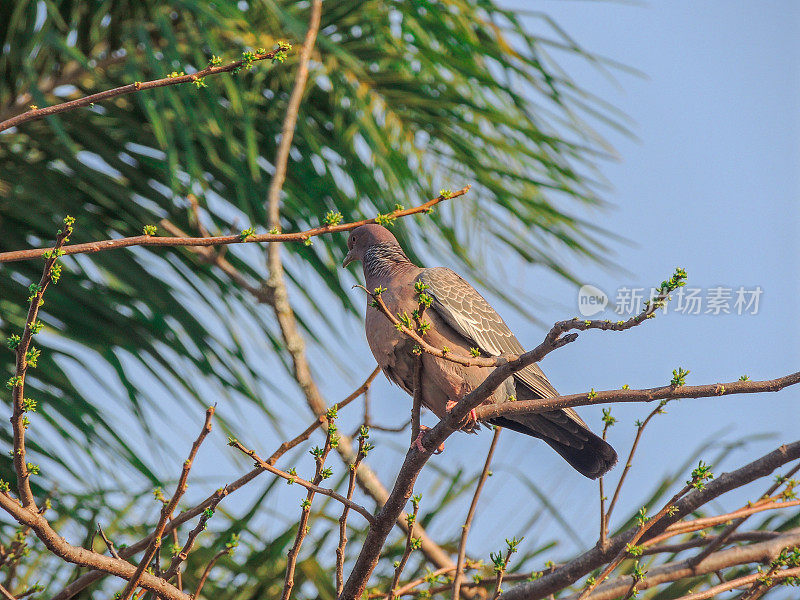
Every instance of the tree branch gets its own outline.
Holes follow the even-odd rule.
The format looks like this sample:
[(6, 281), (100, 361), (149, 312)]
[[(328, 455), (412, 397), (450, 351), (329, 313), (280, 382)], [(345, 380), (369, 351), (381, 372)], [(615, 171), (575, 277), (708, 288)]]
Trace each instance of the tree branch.
[[(336, 552), (336, 575), (337, 595), (341, 592), (344, 582), (344, 568), (346, 544), (348, 540), (347, 535), (347, 520), (349, 508), (346, 504), (339, 520), (339, 542)], [(358, 448), (355, 460), (349, 467), (349, 476), (346, 500), (351, 501), (354, 493), (357, 472), (362, 460), (366, 455), (370, 447), (367, 441), (369, 434), (369, 429), (365, 424), (360, 429), (358, 440)]]
[[(243, 234), (207, 237), (165, 237), (142, 235), (68, 245), (64, 247), (64, 255), (91, 253), (135, 246), (158, 247), (184, 247), (189, 246), (200, 247), (245, 243), (280, 242), (303, 242), (308, 239), (320, 235), (348, 231), (363, 225), (377, 222), (375, 217), (336, 225), (324, 225), (299, 232), (274, 234), (270, 233), (247, 235)], [(442, 201), (464, 195), (469, 191), (470, 185), (445, 196), (438, 196), (418, 206), (412, 208), (392, 211), (386, 215), (390, 218), (400, 218), (428, 211), (434, 206)], [(29, 260), (43, 256), (51, 248), (30, 249), (4, 252), (0, 253), (0, 263), (4, 263)]]
[[(661, 533), (668, 526), (678, 521), (698, 508), (723, 494), (766, 476), (783, 465), (800, 457), (800, 440), (791, 444), (785, 445), (738, 469), (729, 473), (724, 473), (706, 485), (704, 490), (694, 490), (676, 503), (677, 510), (673, 516), (668, 515), (655, 525), (644, 541)], [(505, 595), (505, 600), (540, 600), (574, 583), (581, 577), (600, 567), (619, 553), (632, 538), (635, 530), (629, 530), (610, 538), (606, 549), (595, 547), (543, 576), (535, 581), (523, 583), (508, 590)], [(608, 599), (625, 593), (630, 585), (630, 577), (625, 577), (624, 587), (616, 589), (615, 594), (609, 594)], [(718, 569), (712, 565), (706, 570), (706, 564), (698, 565), (699, 573), (713, 572)], [(644, 589), (653, 579), (653, 569), (645, 581), (639, 583), (639, 589)], [(600, 586), (592, 596), (592, 600), (601, 600), (607, 596), (597, 596), (606, 587)]]
[(386, 596), (386, 600), (393, 600), (395, 597), (395, 589), (398, 584), (403, 571), (413, 550), (418, 543), (413, 536), (414, 529), (419, 509), (419, 496), (412, 498), (413, 512), (407, 518), (408, 528), (404, 551), (400, 561), (397, 564), (389, 590)]
[[(708, 556), (722, 546), (729, 537), (733, 535), (738, 528), (748, 517), (746, 516), (735, 520), (711, 543), (701, 552), (690, 559), (690, 562), (695, 565), (700, 563)], [(782, 485), (783, 481), (789, 479), (800, 470), (800, 462), (781, 478), (770, 486), (767, 490), (764, 495), (768, 497), (772, 495)]]
[(112, 98), (145, 90), (186, 83), (196, 83), (201, 86), (203, 77), (228, 72), (237, 72), (243, 68), (248, 68), (253, 62), (271, 59), (284, 55), (292, 47), (282, 42), (276, 49), (269, 52), (261, 51), (254, 53), (249, 53), (243, 59), (221, 66), (211, 63), (205, 68), (193, 74), (176, 74), (163, 78), (145, 82), (136, 82), (73, 100), (42, 108), (34, 108), (4, 121), (0, 122), (0, 132), (33, 120), (98, 103)]
[(268, 462), (263, 460), (252, 450), (245, 447), (237, 440), (232, 440), (228, 443), (253, 459), (258, 467), (285, 479), (291, 484), (297, 483), (311, 492), (318, 493), (330, 497), (362, 515), (369, 522), (374, 522), (375, 518), (366, 508), (358, 504), (329, 488), (322, 488), (317, 483), (313, 483), (305, 480), (292, 473), (286, 472), (273, 466)]
[(63, 252), (62, 248), (72, 234), (74, 219), (67, 216), (63, 222), (63, 228), (58, 232), (54, 247), (47, 253), (42, 275), (38, 284), (32, 284), (29, 288), (30, 295), (28, 299), (30, 303), (22, 336), (13, 335), (8, 338), (8, 345), (15, 349), (16, 362), (15, 375), (5, 384), (12, 392), (12, 412), (11, 421), (13, 432), (13, 463), (17, 478), (18, 495), (24, 508), (37, 509), (30, 485), (30, 470), (26, 459), (25, 432), (29, 422), (25, 414), (29, 410), (34, 410), (34, 404), (24, 398), (24, 386), (28, 367), (36, 368), (40, 351), (31, 346), (32, 337), (42, 329), (42, 323), (37, 320), (39, 308), (44, 304), (43, 296), (51, 282), (57, 282), (60, 276), (60, 265), (55, 264)]
[[(231, 483), (216, 491), (202, 502), (193, 507), (182, 512), (176, 517), (168, 522), (163, 533), (168, 534), (181, 525), (203, 513), (206, 509), (215, 507), (221, 500), (250, 482), (265, 471), (262, 467), (257, 467)], [(314, 431), (327, 422), (325, 415), (328, 409), (325, 409), (309, 427), (299, 435), (287, 442), (283, 442), (266, 461), (272, 465), (287, 452), (309, 438)], [(105, 573), (98, 571), (93, 571), (79, 577), (54, 596), (50, 600), (68, 600), (91, 584), (104, 577)], [(360, 386), (346, 398), (337, 404), (340, 409), (353, 401), (367, 390), (380, 371), (377, 367)], [(128, 558), (145, 549), (153, 539), (151, 535), (119, 551), (121, 558)]]
[(483, 469), (480, 476), (463, 526), (458, 548), (458, 552), (456, 566), (453, 583), (453, 600), (459, 600), (463, 575), (463, 569), (466, 553), (466, 543), (471, 526), (476, 510), (478, 500), (486, 480), (489, 475), (489, 469), (493, 455), (497, 445), (502, 428), (500, 427), (495, 427), (493, 438), (486, 457)]
[[(721, 550), (709, 556), (707, 560), (693, 568), (686, 560), (672, 562), (652, 568), (648, 571), (646, 578), (637, 583), (637, 589), (641, 591), (665, 583), (712, 573), (733, 566), (757, 562), (766, 562), (778, 556), (783, 548), (800, 544), (800, 530), (796, 529), (768, 541)], [(598, 587), (592, 595), (590, 600), (613, 600), (623, 594), (630, 588), (631, 576), (623, 576)], [(530, 599), (546, 597), (539, 594), (521, 594), (518, 590), (530, 585), (523, 584), (509, 590), (510, 598), (525, 598)], [(565, 600), (577, 600), (578, 593), (565, 598)]]
[[(638, 425), (636, 435), (632, 445), (623, 471), (616, 487), (611, 501), (603, 519), (606, 534), (612, 513), (620, 495), (625, 480), (628, 473), (632, 467), (632, 461), (645, 428), (655, 415), (663, 413), (663, 407), (667, 401), (662, 401), (662, 403), (647, 416), (645, 420)], [(605, 539), (601, 532), (601, 544), (605, 542)]]
[(564, 408), (602, 404), (630, 402), (650, 402), (658, 400), (669, 400), (683, 398), (695, 398), (712, 397), (780, 391), (786, 387), (800, 384), (800, 372), (795, 372), (775, 379), (759, 381), (737, 381), (694, 386), (683, 385), (679, 386), (672, 385), (636, 390), (629, 389), (588, 392), (542, 399), (520, 401), (498, 405), (486, 405), (476, 409), (477, 417), (482, 420), (515, 414), (530, 414), (556, 410)]
[(161, 544), (161, 539), (167, 522), (176, 508), (187, 487), (188, 475), (199, 448), (211, 430), (211, 423), (215, 410), (214, 406), (207, 408), (204, 426), (192, 446), (187, 459), (184, 463), (175, 492), (169, 502), (162, 507), (160, 518), (152, 537), (152, 539), (136, 569), (134, 576), (130, 579), (120, 595), (121, 600), (130, 600), (144, 572), (159, 549)]

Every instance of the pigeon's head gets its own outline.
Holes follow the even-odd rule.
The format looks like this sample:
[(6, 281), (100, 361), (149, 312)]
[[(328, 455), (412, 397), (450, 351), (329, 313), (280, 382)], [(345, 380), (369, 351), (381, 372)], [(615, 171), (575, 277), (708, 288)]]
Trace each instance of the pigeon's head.
[(364, 261), (364, 256), (368, 249), (374, 246), (385, 244), (394, 245), (399, 247), (397, 240), (391, 232), (383, 226), (376, 224), (367, 224), (356, 228), (350, 233), (347, 244), (348, 252), (342, 264), (343, 268), (354, 261)]

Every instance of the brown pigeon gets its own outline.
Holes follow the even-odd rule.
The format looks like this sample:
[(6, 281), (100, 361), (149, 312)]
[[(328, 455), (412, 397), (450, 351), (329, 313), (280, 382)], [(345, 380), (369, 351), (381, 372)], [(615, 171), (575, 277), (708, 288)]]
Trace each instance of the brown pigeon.
[[(453, 352), (468, 356), (475, 347), (484, 356), (496, 356), (507, 353), (522, 354), (524, 349), (497, 312), (472, 286), (450, 269), (442, 267), (420, 268), (409, 260), (391, 232), (377, 223), (354, 228), (348, 239), (348, 253), (343, 262), (343, 267), (354, 261), (362, 262), (367, 289), (386, 288), (381, 297), (392, 314), (410, 313), (419, 306), (414, 282), (420, 281), (428, 286), (425, 291), (434, 299), (424, 318), (431, 323), (425, 340), (437, 348), (447, 347)], [(594, 479), (606, 473), (617, 461), (617, 454), (610, 445), (592, 432), (573, 409), (565, 409), (536, 414), (494, 418), (489, 423), (542, 439), (555, 450), (574, 468), (584, 476)], [(491, 371), (491, 367), (465, 366), (427, 354), (422, 354), (421, 399), (423, 404), (441, 418), (451, 406), (479, 385)], [(415, 357), (412, 353), (413, 341), (395, 328), (385, 315), (368, 303), (366, 315), (366, 337), (376, 361), (388, 378), (412, 395)], [(518, 372), (497, 389), (487, 402), (500, 403), (515, 399), (524, 400), (558, 396), (557, 392), (537, 365), (533, 364)]]

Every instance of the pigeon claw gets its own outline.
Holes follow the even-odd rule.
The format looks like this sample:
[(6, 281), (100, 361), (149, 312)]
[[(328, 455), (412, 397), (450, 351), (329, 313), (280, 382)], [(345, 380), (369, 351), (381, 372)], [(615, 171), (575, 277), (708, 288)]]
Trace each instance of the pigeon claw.
[[(472, 429), (478, 421), (476, 410), (474, 408), (470, 410), (468, 415), (467, 420), (465, 427)], [(458, 401), (449, 400), (446, 405), (446, 409), (448, 412), (458, 404)]]

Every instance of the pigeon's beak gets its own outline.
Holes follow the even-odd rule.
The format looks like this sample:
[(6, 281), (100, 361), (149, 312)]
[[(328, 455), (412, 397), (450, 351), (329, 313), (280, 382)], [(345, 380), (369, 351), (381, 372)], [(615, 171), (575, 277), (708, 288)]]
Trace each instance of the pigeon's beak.
[(347, 254), (342, 263), (343, 268), (347, 267), (350, 263), (356, 260), (355, 256), (353, 256), (352, 251), (351, 249)]

